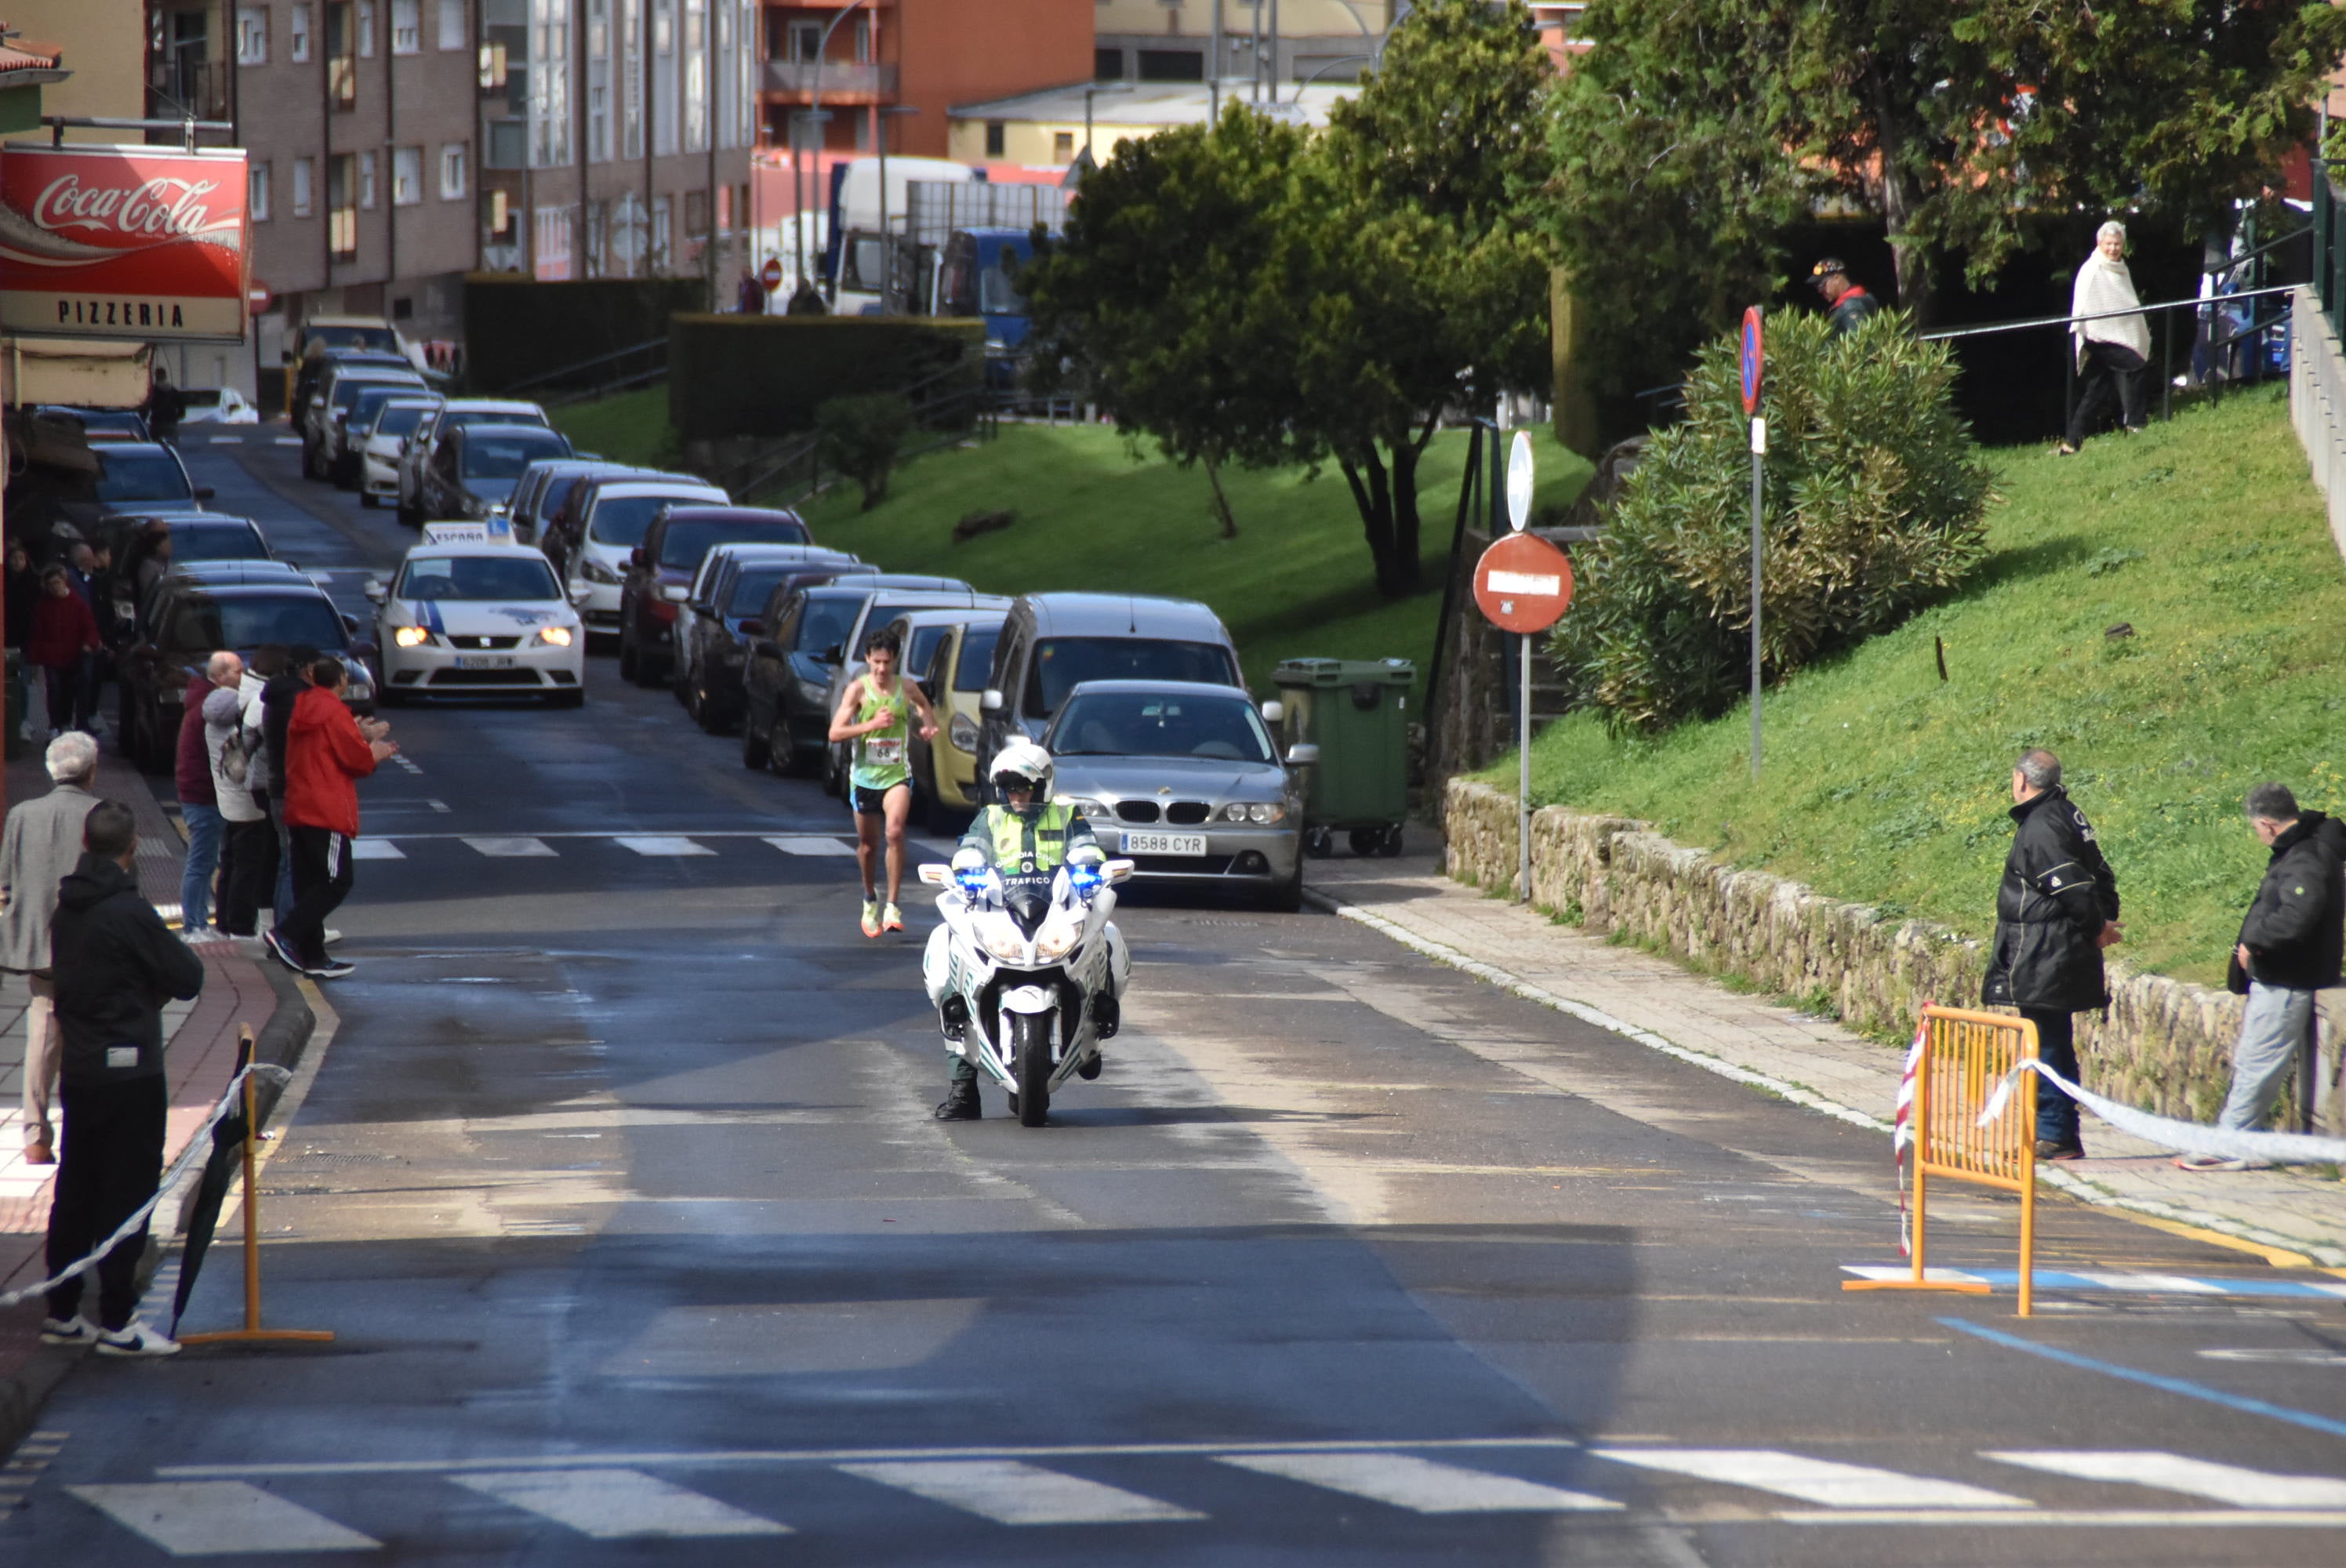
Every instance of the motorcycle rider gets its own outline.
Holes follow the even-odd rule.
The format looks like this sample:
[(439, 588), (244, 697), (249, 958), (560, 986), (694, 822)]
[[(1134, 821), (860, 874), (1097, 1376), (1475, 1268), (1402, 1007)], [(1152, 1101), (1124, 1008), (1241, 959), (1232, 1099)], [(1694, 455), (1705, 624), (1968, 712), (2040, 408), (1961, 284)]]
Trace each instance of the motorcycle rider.
[[(1023, 738), (1011, 739), (995, 754), (990, 772), (994, 799), (976, 815), (952, 859), (954, 872), (990, 868), (1005, 874), (1050, 873), (1064, 864), (1097, 867), (1104, 858), (1091, 827), (1079, 811), (1049, 799), (1053, 759), (1042, 747)], [(951, 1056), (949, 1094), (933, 1111), (937, 1120), (955, 1121), (981, 1118), (976, 1069), (964, 1054)], [(957, 995), (939, 999), (941, 1030), (948, 1039), (959, 1039), (968, 1022)], [(942, 925), (932, 933), (929, 972), (944, 973), (943, 949), (951, 937)]]

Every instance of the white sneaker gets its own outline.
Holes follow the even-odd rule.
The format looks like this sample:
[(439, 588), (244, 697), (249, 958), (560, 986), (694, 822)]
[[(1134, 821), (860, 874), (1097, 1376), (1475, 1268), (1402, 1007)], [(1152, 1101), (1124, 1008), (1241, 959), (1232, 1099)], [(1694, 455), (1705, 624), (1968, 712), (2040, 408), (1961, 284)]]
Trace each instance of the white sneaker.
[(43, 1344), (69, 1346), (92, 1344), (97, 1340), (102, 1330), (77, 1312), (72, 1319), (61, 1321), (53, 1318), (45, 1319), (38, 1334)]
[(334, 928), (327, 927), (323, 929), (322, 941), (324, 944), (329, 945), (339, 943), (342, 939), (343, 933)]
[(134, 1319), (121, 1330), (112, 1331), (100, 1330), (97, 1336), (97, 1352), (102, 1356), (125, 1357), (159, 1357), (176, 1354), (182, 1349), (179, 1343), (138, 1319)]

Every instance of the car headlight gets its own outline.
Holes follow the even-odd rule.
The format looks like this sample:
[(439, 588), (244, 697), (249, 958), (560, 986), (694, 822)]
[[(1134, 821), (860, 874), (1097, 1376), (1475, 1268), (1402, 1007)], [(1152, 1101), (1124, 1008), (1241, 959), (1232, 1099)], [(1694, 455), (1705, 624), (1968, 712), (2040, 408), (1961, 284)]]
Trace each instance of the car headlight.
[(1268, 825), (1283, 820), (1286, 808), (1281, 804), (1232, 802), (1224, 808), (1219, 814), (1224, 820), (1234, 823), (1250, 823), (1257, 825)]
[(373, 688), (371, 680), (364, 676), (354, 673), (349, 676), (348, 693), (352, 698), (362, 699), (372, 697)]
[(537, 634), (540, 640), (549, 645), (566, 647), (572, 645), (574, 639), (571, 628), (562, 626), (542, 626)]
[(1088, 818), (1105, 818), (1112, 814), (1108, 805), (1098, 799), (1069, 795), (1058, 795), (1054, 802)]
[(948, 738), (954, 748), (965, 753), (974, 753), (979, 745), (980, 732), (976, 724), (966, 715), (956, 711), (951, 717), (948, 727)]
[(395, 645), (402, 647), (414, 647), (425, 645), (430, 639), (430, 632), (422, 626), (403, 626), (394, 629), (393, 635)]
[(609, 585), (618, 585), (620, 577), (608, 567), (588, 556), (581, 565), (581, 576), (589, 583)]
[(1013, 933), (1001, 928), (988, 930), (984, 942), (989, 952), (996, 959), (1007, 962), (1022, 962), (1025, 955), (1025, 944)]

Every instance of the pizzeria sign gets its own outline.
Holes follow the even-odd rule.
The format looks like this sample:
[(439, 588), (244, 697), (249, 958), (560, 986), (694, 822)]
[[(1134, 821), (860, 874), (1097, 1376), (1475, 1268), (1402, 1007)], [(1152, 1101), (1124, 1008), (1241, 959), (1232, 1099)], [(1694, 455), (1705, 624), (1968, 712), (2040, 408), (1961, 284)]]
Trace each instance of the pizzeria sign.
[(246, 154), (242, 149), (183, 150), (145, 146), (90, 146), (9, 143), (0, 148), (0, 332), (16, 336), (175, 341), (242, 341), (247, 322), (250, 262)]

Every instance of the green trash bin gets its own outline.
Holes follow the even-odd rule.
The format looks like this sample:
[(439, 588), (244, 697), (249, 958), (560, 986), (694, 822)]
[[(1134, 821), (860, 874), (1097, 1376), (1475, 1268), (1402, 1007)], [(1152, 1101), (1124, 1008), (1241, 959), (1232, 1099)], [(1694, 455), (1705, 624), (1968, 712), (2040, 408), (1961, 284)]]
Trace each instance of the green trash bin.
[(1304, 844), (1307, 853), (1321, 857), (1332, 852), (1334, 833), (1343, 830), (1355, 854), (1400, 854), (1407, 807), (1407, 702), (1415, 679), (1414, 664), (1407, 659), (1365, 660), (1304, 658), (1283, 661), (1271, 675), (1281, 694), (1283, 745), (1311, 744), (1320, 748), (1320, 759), (1308, 772)]

